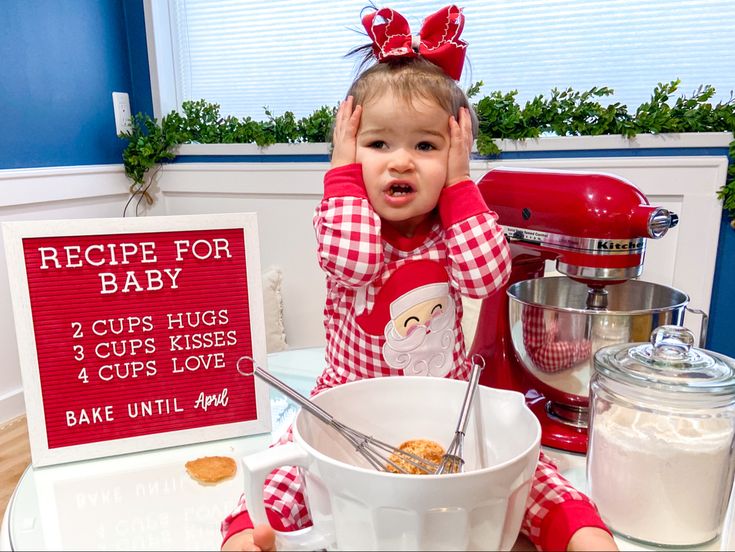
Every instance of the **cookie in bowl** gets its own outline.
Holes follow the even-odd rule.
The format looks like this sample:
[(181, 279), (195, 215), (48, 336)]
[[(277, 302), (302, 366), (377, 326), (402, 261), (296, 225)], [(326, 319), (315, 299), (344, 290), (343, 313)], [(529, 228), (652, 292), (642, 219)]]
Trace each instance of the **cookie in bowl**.
[[(426, 439), (416, 439), (403, 442), (399, 447), (399, 450), (413, 454), (433, 463), (440, 463), (445, 452), (442, 446), (434, 441)], [(401, 468), (400, 472), (389, 463), (386, 467), (387, 471), (395, 473), (405, 473), (412, 474), (425, 475), (429, 472), (407, 462), (398, 455), (394, 454), (389, 457), (389, 461), (392, 462)]]

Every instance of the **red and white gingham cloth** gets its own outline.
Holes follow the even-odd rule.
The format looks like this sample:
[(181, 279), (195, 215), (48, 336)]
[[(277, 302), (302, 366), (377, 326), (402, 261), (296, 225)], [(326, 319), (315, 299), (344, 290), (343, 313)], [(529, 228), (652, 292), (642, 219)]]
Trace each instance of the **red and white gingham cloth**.
[[(506, 283), (510, 270), (510, 251), (495, 215), (488, 209), (475, 184), (469, 180), (445, 189), (439, 198), (439, 217), (434, 217), (410, 239), (395, 234), (387, 227), (381, 229), (381, 221), (369, 204), (362, 179), (361, 166), (355, 164), (330, 170), (325, 177), (325, 194), (314, 216), (320, 265), (327, 274), (327, 296), (325, 314), (327, 368), (318, 379), (312, 396), (328, 388), (359, 379), (404, 374), (385, 363), (381, 353), (385, 337), (365, 334), (354, 319), (364, 310), (370, 311), (377, 293), (396, 268), (409, 261), (428, 259), (445, 264), (450, 280), (450, 293), (456, 304), (454, 366), (446, 377), (468, 380), (469, 372), (461, 326), (462, 312), (461, 295), (477, 298), (488, 296)], [(555, 466), (542, 455), (533, 482), (522, 530), (537, 545), (563, 543), (563, 547), (576, 529), (575, 522), (604, 527), (593, 505), (560, 476)], [(309, 526), (311, 521), (305, 505), (297, 468), (279, 468), (267, 478), (264, 496), (271, 523), (275, 529), (291, 531)], [(242, 496), (238, 505), (221, 525), (224, 538), (252, 526)], [(570, 501), (583, 506), (576, 521), (567, 519), (563, 506)], [(546, 522), (552, 518), (558, 521), (546, 531), (551, 537), (543, 535)], [(275, 446), (289, 441), (292, 434), (289, 430)], [(560, 533), (556, 530), (562, 526), (566, 529)]]
[(554, 373), (562, 371), (591, 356), (591, 344), (589, 340), (570, 341), (560, 339), (558, 313), (550, 313), (551, 319), (547, 318), (543, 309), (532, 305), (523, 305), (521, 314), (523, 334), (523, 342), (527, 352), (537, 368), (546, 373)]

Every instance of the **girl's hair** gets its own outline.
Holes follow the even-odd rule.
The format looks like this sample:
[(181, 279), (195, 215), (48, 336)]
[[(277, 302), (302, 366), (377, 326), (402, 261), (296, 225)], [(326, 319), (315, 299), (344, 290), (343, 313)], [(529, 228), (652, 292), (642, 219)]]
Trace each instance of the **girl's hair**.
[(354, 105), (365, 104), (386, 91), (390, 91), (397, 97), (405, 101), (410, 105), (415, 98), (427, 101), (433, 101), (447, 112), (458, 119), (461, 106), (467, 108), (471, 116), (473, 138), (477, 136), (478, 128), (477, 116), (465, 93), (454, 80), (445, 74), (441, 68), (421, 57), (394, 58), (375, 64), (360, 74), (352, 84), (347, 94), (354, 97)]

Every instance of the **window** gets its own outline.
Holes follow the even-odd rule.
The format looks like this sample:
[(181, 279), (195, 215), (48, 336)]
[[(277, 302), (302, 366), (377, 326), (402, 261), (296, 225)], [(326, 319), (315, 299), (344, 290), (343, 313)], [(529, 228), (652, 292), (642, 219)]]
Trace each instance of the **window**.
[[(735, 33), (731, 30), (735, 15), (735, 2), (728, 0), (466, 0), (460, 4), (467, 18), (463, 38), (470, 44), (462, 84), (466, 88), (475, 81), (484, 80), (482, 92), (519, 90), (517, 101), (522, 103), (555, 87), (586, 90), (595, 86), (609, 86), (616, 91), (611, 101), (622, 102), (632, 111), (649, 97), (657, 83), (681, 78), (680, 93), (690, 95), (699, 85), (710, 84), (718, 90), (714, 101), (728, 100), (735, 81)], [(299, 118), (324, 105), (335, 106), (344, 95), (354, 75), (355, 60), (343, 57), (349, 50), (366, 42), (359, 15), (370, 0), (146, 0), (146, 16), (156, 117), (178, 108), (183, 100), (203, 100), (220, 104), (223, 114), (265, 119), (264, 106), (276, 115), (290, 110)], [(394, 8), (405, 16), (416, 34), (424, 17), (449, 2), (398, 0), (375, 4)]]

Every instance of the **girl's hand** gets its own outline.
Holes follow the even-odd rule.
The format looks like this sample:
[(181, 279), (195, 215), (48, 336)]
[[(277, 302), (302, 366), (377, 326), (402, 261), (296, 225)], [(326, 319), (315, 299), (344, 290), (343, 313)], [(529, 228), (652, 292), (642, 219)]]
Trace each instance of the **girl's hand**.
[(588, 551), (618, 551), (618, 548), (612, 536), (606, 531), (600, 528), (594, 527), (583, 527), (576, 531), (572, 536), (567, 546), (567, 552)]
[(452, 115), (449, 120), (450, 144), (448, 158), (447, 181), (445, 186), (449, 187), (460, 182), (470, 179), (469, 160), (473, 142), (471, 118), (467, 108), (461, 107), (459, 113), (459, 122)]
[(331, 163), (332, 168), (343, 166), (355, 163), (357, 142), (356, 138), (361, 116), (362, 106), (358, 105), (353, 109), (353, 97), (349, 95), (346, 100), (342, 101), (338, 109), (335, 120), (335, 125), (333, 133), (333, 149)]
[(260, 525), (252, 529), (247, 529), (232, 535), (222, 546), (221, 551), (246, 551), (275, 552), (275, 534), (272, 528), (267, 525)]

